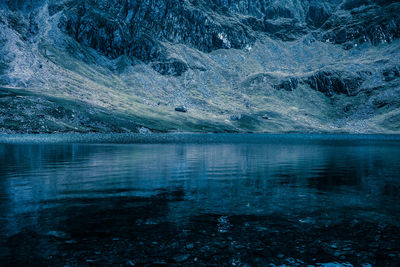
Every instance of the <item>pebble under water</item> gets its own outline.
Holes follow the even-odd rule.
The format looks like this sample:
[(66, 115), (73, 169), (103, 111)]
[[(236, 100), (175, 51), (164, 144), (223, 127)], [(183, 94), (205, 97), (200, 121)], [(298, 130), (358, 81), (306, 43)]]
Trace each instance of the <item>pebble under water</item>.
[(293, 266), (396, 266), (400, 261), (400, 138), (387, 136), (295, 135), (226, 135), (165, 135), (161, 137), (134, 137), (135, 144), (129, 144), (129, 138), (119, 136), (116, 143), (107, 143), (108, 137), (51, 138), (30, 136), (25, 143), (23, 137), (0, 136), (0, 265), (27, 266)]

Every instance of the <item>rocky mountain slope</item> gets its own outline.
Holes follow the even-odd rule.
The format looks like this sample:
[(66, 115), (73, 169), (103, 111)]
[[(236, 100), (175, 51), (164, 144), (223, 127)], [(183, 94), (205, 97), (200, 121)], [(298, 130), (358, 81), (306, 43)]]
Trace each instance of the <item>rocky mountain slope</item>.
[(339, 132), (362, 133), (400, 133), (400, 1), (342, 0), (114, 0), (2, 0), (0, 6), (0, 131), (29, 133), (44, 132), (127, 132), (170, 131), (235, 132)]

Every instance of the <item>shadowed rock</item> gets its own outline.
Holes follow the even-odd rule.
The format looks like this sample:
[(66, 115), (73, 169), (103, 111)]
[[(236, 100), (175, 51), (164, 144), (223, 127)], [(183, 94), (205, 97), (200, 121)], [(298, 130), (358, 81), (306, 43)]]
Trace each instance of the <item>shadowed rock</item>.
[(362, 82), (361, 77), (353, 76), (343, 72), (338, 72), (320, 71), (305, 79), (304, 82), (308, 84), (312, 89), (322, 92), (327, 95), (331, 96), (335, 94), (345, 94), (350, 96), (355, 94), (360, 86)]
[(328, 31), (321, 37), (322, 41), (332, 42), (336, 44), (341, 44), (345, 49), (350, 49), (364, 43), (370, 43), (375, 45), (392, 42), (400, 37), (400, 4), (396, 3), (388, 6), (379, 6), (375, 5), (367, 6), (361, 5), (360, 9), (357, 9), (348, 13), (340, 13), (331, 17), (323, 26), (324, 30)]

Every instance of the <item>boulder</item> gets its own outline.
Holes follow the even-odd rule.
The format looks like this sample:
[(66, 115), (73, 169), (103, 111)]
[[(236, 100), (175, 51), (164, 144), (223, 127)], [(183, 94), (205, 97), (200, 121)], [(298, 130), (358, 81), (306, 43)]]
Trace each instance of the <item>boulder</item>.
[(187, 108), (183, 106), (178, 106), (180, 107), (176, 107), (175, 110), (175, 111), (180, 112), (186, 113), (187, 112)]
[(269, 120), (270, 118), (269, 119), (268, 115), (264, 114), (262, 117), (262, 119)]

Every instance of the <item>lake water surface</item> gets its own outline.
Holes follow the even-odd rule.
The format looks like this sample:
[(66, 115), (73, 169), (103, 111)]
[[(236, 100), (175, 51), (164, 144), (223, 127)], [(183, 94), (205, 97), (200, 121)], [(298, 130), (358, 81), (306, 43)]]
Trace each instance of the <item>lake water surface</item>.
[(400, 261), (400, 136), (302, 135), (208, 135), (170, 134), (145, 136), (114, 135), (0, 136), (0, 262), (6, 265), (69, 266), (103, 265), (150, 266), (194, 266), (396, 266)]

